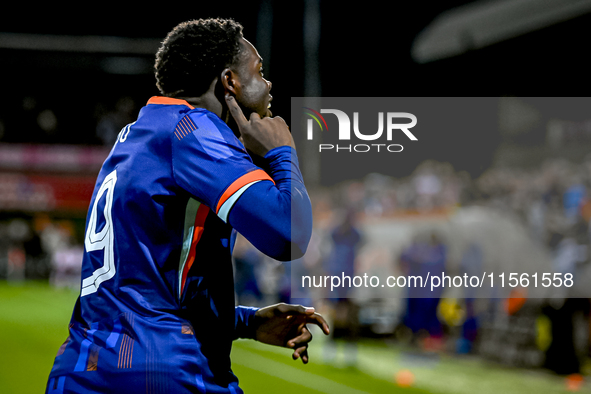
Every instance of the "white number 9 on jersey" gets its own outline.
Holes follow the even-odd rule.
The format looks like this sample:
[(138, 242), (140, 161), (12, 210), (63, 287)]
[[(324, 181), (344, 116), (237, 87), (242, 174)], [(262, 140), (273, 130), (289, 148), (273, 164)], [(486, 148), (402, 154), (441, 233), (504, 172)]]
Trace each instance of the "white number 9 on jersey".
[[(85, 237), (85, 246), (86, 252), (103, 250), (103, 266), (95, 270), (91, 276), (84, 278), (82, 282), (81, 297), (93, 293), (97, 291), (101, 283), (112, 278), (116, 274), (116, 269), (114, 259), (114, 231), (111, 213), (115, 185), (117, 180), (116, 169), (105, 178), (96, 196), (93, 204)], [(105, 223), (101, 230), (97, 233), (98, 203), (106, 192), (105, 204), (103, 212)]]

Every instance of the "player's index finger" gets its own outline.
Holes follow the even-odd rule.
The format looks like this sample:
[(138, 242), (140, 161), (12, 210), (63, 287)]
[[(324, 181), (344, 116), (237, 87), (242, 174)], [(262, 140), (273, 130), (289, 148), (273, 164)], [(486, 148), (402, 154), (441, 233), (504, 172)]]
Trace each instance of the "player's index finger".
[(226, 95), (226, 102), (228, 106), (230, 112), (232, 116), (235, 120), (238, 125), (238, 126), (242, 126), (248, 122), (236, 100), (233, 96), (229, 95)]
[(328, 324), (322, 316), (323, 315), (317, 314), (319, 313), (314, 313), (313, 315), (307, 316), (306, 320), (307, 320), (308, 323), (313, 323), (320, 327), (325, 334), (328, 335), (330, 331)]

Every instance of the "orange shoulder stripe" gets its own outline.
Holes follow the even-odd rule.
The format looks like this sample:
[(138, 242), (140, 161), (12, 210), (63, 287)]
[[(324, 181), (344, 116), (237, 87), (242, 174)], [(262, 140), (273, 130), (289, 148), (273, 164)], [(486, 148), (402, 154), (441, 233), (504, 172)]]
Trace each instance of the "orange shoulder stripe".
[(148, 100), (147, 104), (152, 104), (173, 105), (184, 105), (189, 107), (194, 110), (194, 107), (190, 105), (187, 101), (181, 99), (177, 99), (168, 97), (160, 96), (153, 96)]
[(262, 169), (257, 169), (255, 170), (243, 175), (233, 182), (225, 191), (219, 200), (216, 209), (216, 213), (218, 213), (223, 204), (237, 191), (244, 186), (252, 182), (260, 180), (269, 180), (275, 183), (273, 179)]

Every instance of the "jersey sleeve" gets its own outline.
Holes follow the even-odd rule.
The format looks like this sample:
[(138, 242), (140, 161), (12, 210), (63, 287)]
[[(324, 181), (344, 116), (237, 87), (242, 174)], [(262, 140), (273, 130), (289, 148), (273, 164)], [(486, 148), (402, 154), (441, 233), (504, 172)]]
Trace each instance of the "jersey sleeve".
[(263, 160), (267, 162), (265, 166), (276, 185), (265, 182), (260, 182), (253, 185), (241, 195), (230, 213), (228, 222), (260, 251), (276, 260), (287, 261), (302, 257), (306, 250), (312, 233), (312, 214), (311, 203), (301, 175), (296, 152), (291, 146), (282, 146), (273, 149), (267, 153)]
[(235, 321), (234, 340), (240, 338), (251, 339), (255, 339), (255, 335), (256, 329), (254, 322), (255, 315), (259, 308), (251, 307), (239, 306), (235, 306)]
[(226, 223), (228, 214), (236, 200), (252, 185), (260, 181), (275, 182), (264, 170), (255, 165), (243, 146), (228, 126), (216, 116), (206, 111), (192, 111), (183, 117), (178, 123), (172, 135), (172, 161), (173, 175), (177, 184), (218, 214)]

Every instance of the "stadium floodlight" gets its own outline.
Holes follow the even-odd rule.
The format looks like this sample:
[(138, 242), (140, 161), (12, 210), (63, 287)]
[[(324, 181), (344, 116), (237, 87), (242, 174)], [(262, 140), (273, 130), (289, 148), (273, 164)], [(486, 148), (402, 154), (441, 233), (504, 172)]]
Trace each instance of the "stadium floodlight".
[(426, 63), (462, 54), (468, 51), (481, 48), (575, 18), (591, 12), (591, 0), (480, 0), (473, 3), (452, 9), (439, 15), (424, 29), (416, 37), (411, 50), (412, 59), (419, 63)]
[(54, 35), (15, 33), (2, 32), (0, 35), (0, 48), (5, 49), (37, 50), (46, 51), (80, 52), (103, 53), (109, 53), (131, 55), (155, 55), (161, 40), (148, 38), (134, 38), (110, 36), (102, 36), (90, 35), (84, 36)]

